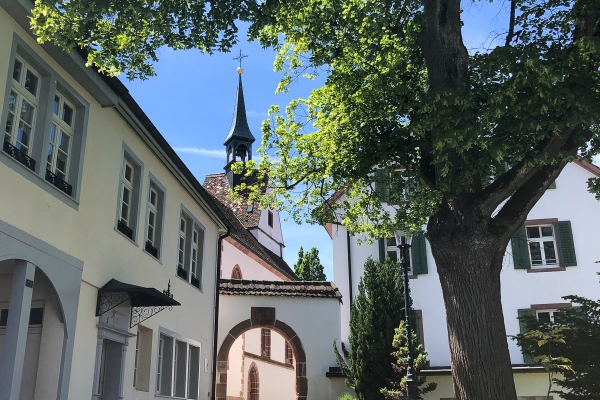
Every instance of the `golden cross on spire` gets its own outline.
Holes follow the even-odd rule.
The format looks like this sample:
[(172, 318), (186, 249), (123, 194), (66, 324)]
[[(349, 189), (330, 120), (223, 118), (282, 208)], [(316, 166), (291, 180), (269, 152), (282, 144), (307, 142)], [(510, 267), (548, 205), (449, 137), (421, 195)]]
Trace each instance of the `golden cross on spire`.
[(243, 55), (242, 52), (241, 48), (238, 56), (233, 58), (233, 59), (238, 61), (239, 63), (238, 72), (241, 74), (243, 72), (242, 67), (242, 61), (243, 59), (248, 57), (247, 55)]

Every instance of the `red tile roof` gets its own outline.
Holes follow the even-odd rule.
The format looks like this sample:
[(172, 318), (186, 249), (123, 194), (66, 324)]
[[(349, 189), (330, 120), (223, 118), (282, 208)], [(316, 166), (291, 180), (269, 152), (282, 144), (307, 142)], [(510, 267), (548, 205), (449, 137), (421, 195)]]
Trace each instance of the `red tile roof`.
[(290, 297), (323, 298), (332, 298), (337, 299), (341, 302), (342, 296), (338, 288), (333, 282), (319, 281), (294, 281), (290, 282), (284, 281), (265, 281), (249, 280), (219, 279), (219, 293), (225, 295), (242, 295), (265, 296)]
[[(237, 203), (228, 198), (228, 194), (230, 187), (225, 173), (220, 173), (218, 174), (211, 174), (206, 176), (203, 187), (218, 200), (233, 212), (241, 223), (247, 228), (253, 228), (257, 227), (260, 219), (261, 210), (258, 203), (249, 204), (247, 200), (246, 197), (242, 199), (241, 203)], [(250, 204), (253, 208), (251, 213), (246, 212)]]

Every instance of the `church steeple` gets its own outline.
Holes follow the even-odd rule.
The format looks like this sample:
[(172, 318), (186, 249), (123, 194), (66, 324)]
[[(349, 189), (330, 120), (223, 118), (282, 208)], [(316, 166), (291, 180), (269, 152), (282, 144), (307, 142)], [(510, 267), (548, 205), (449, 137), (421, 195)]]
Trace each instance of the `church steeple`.
[(240, 65), (237, 70), (239, 75), (239, 81), (233, 118), (230, 130), (224, 142), (226, 148), (227, 160), (225, 168), (226, 173), (229, 183), (232, 188), (239, 184), (241, 178), (238, 174), (234, 174), (231, 170), (231, 163), (239, 161), (245, 162), (252, 159), (252, 144), (255, 140), (249, 128), (247, 120), (243, 93), (242, 78), (243, 70), (241, 67), (241, 61), (245, 56), (242, 55), (240, 50), (240, 55), (234, 59), (240, 60)]

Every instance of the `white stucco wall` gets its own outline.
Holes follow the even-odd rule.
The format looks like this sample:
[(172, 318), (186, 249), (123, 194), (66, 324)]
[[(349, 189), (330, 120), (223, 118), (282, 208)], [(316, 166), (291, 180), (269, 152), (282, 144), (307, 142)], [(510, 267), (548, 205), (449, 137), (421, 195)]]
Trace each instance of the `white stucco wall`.
[(244, 252), (239, 249), (228, 241), (224, 240), (221, 245), (223, 249), (221, 266), (222, 276), (223, 279), (230, 279), (234, 266), (238, 264), (242, 272), (243, 279), (248, 280), (268, 280), (279, 281), (283, 280), (281, 277), (268, 268), (267, 268)]
[[(258, 225), (258, 229), (253, 229), (252, 234), (266, 247), (283, 258), (283, 235), (279, 212), (273, 210), (262, 210)], [(272, 227), (268, 225), (268, 212), (270, 211), (273, 215), (273, 225)]]
[[(332, 344), (335, 339), (339, 339), (340, 320), (339, 315), (339, 300), (331, 299), (299, 298), (260, 296), (221, 296), (221, 307), (231, 311), (220, 314), (219, 323), (220, 324), (218, 341), (220, 346), (230, 329), (242, 321), (249, 319), (252, 307), (274, 307), (276, 311), (276, 318), (290, 326), (295, 331), (303, 346), (306, 356), (306, 372), (308, 383), (308, 399), (336, 400), (341, 394), (339, 385), (332, 384), (332, 380), (326, 377), (326, 373), (331, 366), (336, 366)], [(264, 378), (261, 373), (261, 387)]]
[[(8, 15), (0, 7), (0, 61), (0, 92), (4, 93), (9, 72), (13, 33), (15, 32), (90, 105), (86, 144), (78, 211), (59, 199), (62, 194), (53, 195), (54, 187), (44, 190), (22, 175), (32, 173), (18, 165), (24, 171), (20, 173), (0, 162), (0, 176), (3, 186), (12, 189), (0, 191), (0, 220), (31, 234), (40, 240), (84, 262), (84, 271), (82, 276), (69, 398), (78, 399), (90, 398), (96, 357), (97, 318), (95, 314), (97, 290), (112, 278), (135, 285), (165, 290), (170, 280), (173, 297), (182, 304), (171, 311), (165, 310), (141, 324), (153, 331), (150, 394), (135, 393), (132, 383), (135, 338), (130, 343), (125, 362), (124, 398), (154, 398), (158, 328), (162, 327), (201, 344), (200, 398), (206, 398), (211, 390), (211, 371), (204, 372), (204, 358), (212, 366), (212, 347), (215, 276), (219, 227), (139, 137), (113, 109), (103, 108)], [(136, 244), (115, 230), (121, 161), (124, 142), (143, 163)], [(176, 276), (177, 250), (180, 210), (183, 204), (204, 227), (205, 232), (201, 291)], [(161, 261), (157, 260), (143, 252), (149, 172), (166, 188)], [(0, 109), (5, 109), (4, 96), (0, 96)], [(41, 179), (33, 174), (30, 179)]]
[[(519, 333), (517, 309), (529, 308), (533, 304), (548, 304), (566, 302), (560, 297), (572, 294), (597, 299), (600, 287), (596, 273), (600, 270), (600, 264), (595, 263), (600, 257), (596, 243), (597, 228), (600, 224), (600, 204), (587, 190), (587, 179), (595, 175), (575, 163), (569, 163), (556, 181), (557, 188), (548, 190), (528, 215), (528, 220), (556, 218), (560, 221), (571, 221), (577, 260), (577, 266), (567, 267), (565, 271), (530, 273), (525, 270), (514, 270), (510, 244), (508, 246), (501, 275), (502, 285), (502, 299), (507, 335), (513, 335)], [(410, 280), (414, 308), (422, 311), (425, 348), (428, 352), (431, 366), (450, 366), (450, 355), (447, 338), (445, 311), (439, 279), (431, 252), (427, 243), (428, 255), (428, 274)], [(343, 294), (348, 293), (348, 282), (345, 229), (339, 227), (337, 235), (334, 227), (333, 243), (334, 259), (334, 280)], [(378, 243), (357, 245), (354, 236), (351, 242), (353, 296), (356, 296), (360, 277), (364, 272), (364, 263), (369, 256), (378, 259)], [(342, 339), (347, 343), (348, 331), (348, 302), (344, 302), (341, 313), (342, 323)], [(508, 341), (512, 364), (523, 363), (522, 353), (514, 341)]]

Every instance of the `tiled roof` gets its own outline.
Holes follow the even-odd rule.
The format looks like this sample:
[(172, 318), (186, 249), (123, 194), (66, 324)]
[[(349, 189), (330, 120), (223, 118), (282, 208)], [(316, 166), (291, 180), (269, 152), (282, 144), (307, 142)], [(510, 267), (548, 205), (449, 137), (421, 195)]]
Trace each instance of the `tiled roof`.
[[(261, 214), (261, 210), (258, 203), (248, 204), (248, 202), (243, 200), (239, 204), (233, 201), (228, 198), (228, 192), (230, 187), (225, 173), (220, 173), (218, 174), (211, 174), (206, 176), (203, 187), (215, 198), (232, 211), (245, 228), (254, 228), (258, 226)], [(248, 213), (248, 207), (252, 205), (252, 212)]]
[(334, 298), (341, 301), (342, 296), (338, 288), (333, 282), (319, 281), (295, 281), (291, 282), (281, 281), (266, 281), (248, 280), (220, 279), (219, 284), (220, 289), (219, 293), (226, 295), (242, 295), (265, 296), (292, 297), (321, 298)]
[[(242, 224), (232, 209), (218, 196), (214, 194), (213, 190), (216, 186), (206, 183), (209, 181), (216, 181), (212, 178), (223, 178), (226, 186), (228, 184), (224, 174), (218, 174), (216, 175), (208, 175), (205, 180), (204, 186), (212, 197), (220, 210), (231, 224), (230, 235), (239, 243), (259, 257), (274, 268), (290, 279), (294, 281), (298, 279), (294, 272), (284, 260), (261, 244)], [(226, 198), (226, 191), (224, 197)]]

